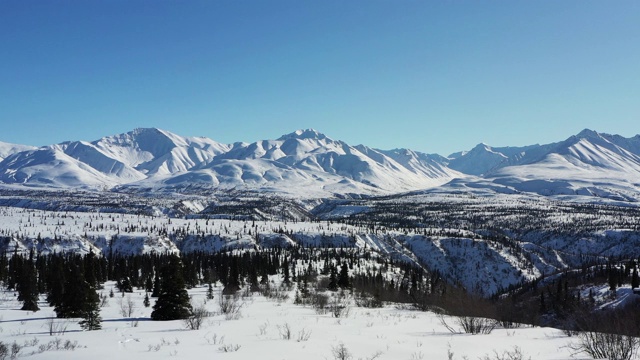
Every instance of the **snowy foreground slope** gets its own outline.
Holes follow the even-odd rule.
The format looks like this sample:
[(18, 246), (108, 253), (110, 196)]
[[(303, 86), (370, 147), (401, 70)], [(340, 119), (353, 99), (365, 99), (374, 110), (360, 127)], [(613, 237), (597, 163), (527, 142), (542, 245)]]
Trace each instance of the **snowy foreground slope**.
[[(282, 301), (268, 299), (258, 294), (237, 299), (242, 305), (238, 316), (228, 317), (220, 313), (218, 286), (214, 293), (215, 298), (206, 302), (205, 307), (212, 313), (199, 330), (187, 330), (182, 321), (149, 321), (151, 309), (143, 306), (144, 292), (137, 291), (122, 298), (118, 292), (101, 308), (102, 330), (92, 331), (81, 331), (76, 319), (52, 319), (53, 311), (44, 302), (40, 303), (41, 310), (35, 313), (19, 311), (20, 306), (11, 292), (3, 292), (0, 304), (0, 341), (8, 345), (15, 343), (22, 346), (17, 358), (40, 359), (108, 359), (135, 360), (172, 358), (183, 359), (215, 358), (220, 359), (319, 359), (334, 359), (333, 350), (343, 345), (353, 359), (477, 359), (518, 350), (528, 359), (566, 360), (576, 359), (569, 347), (577, 338), (565, 336), (562, 331), (550, 328), (524, 327), (508, 329), (497, 328), (489, 335), (452, 334), (441, 323), (437, 314), (399, 309), (392, 305), (379, 309), (350, 307), (348, 315), (336, 318), (329, 314), (317, 314), (313, 308), (293, 305), (292, 298)], [(200, 304), (206, 300), (206, 287), (189, 289), (193, 304)], [(122, 316), (120, 303), (130, 301), (134, 304), (132, 316)], [(52, 324), (66, 332), (50, 335), (49, 330)], [(106, 296), (114, 284), (108, 282), (102, 292)], [(292, 339), (282, 338), (288, 326)], [(576, 358), (587, 358), (581, 354)]]

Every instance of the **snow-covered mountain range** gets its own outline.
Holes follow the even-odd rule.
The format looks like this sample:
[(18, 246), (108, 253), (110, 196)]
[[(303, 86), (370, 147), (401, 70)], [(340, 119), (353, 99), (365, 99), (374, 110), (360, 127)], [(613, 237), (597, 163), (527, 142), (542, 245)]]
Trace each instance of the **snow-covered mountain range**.
[(314, 130), (299, 130), (276, 139), (247, 143), (223, 144), (204, 137), (183, 137), (161, 129), (147, 128), (107, 137), (92, 142), (74, 141), (38, 148), (0, 142), (0, 183), (37, 187), (100, 189), (190, 191), (225, 189), (255, 190), (288, 194), (299, 197), (318, 198), (351, 195), (380, 195), (440, 187), (457, 191), (481, 188), (502, 193), (531, 192), (547, 196), (592, 196), (625, 201), (640, 201), (640, 135), (630, 138), (587, 130), (558, 143), (517, 147), (496, 147), (480, 144), (469, 151), (454, 153), (447, 157), (421, 153), (407, 149), (379, 150), (362, 145), (352, 146), (342, 141), (332, 139)]

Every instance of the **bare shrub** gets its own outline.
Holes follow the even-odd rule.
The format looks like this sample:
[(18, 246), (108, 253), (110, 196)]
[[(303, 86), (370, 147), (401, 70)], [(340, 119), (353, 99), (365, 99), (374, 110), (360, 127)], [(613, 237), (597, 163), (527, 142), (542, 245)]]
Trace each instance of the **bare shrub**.
[(136, 308), (136, 306), (130, 295), (126, 295), (128, 296), (118, 299), (118, 303), (120, 311), (120, 314), (124, 317), (131, 317)]
[(383, 307), (383, 303), (380, 299), (380, 298), (376, 296), (371, 296), (363, 293), (359, 295), (354, 298), (356, 306), (360, 307), (369, 308), (379, 308)]
[(109, 297), (103, 293), (102, 292), (99, 294), (100, 304), (99, 306), (102, 308), (102, 307), (106, 307), (108, 305), (108, 301)]
[(308, 341), (311, 335), (311, 331), (308, 331), (304, 328), (298, 332), (296, 339), (297, 342), (301, 342)]
[(18, 357), (19, 352), (22, 350), (22, 346), (18, 344), (18, 343), (14, 341), (11, 346), (10, 351), (10, 359), (14, 359)]
[(241, 347), (241, 345), (237, 344), (225, 344), (219, 347), (219, 349), (220, 351), (225, 352), (234, 352), (238, 351)]
[(190, 316), (183, 320), (185, 325), (187, 329), (194, 330), (199, 330), (203, 323), (205, 318), (209, 317), (210, 315), (205, 306), (203, 302), (193, 308)]
[(628, 360), (633, 359), (640, 342), (639, 338), (627, 335), (608, 333), (604, 333), (592, 331), (587, 331), (578, 333), (579, 342), (569, 346), (575, 351), (585, 353), (596, 359), (623, 360)]
[(224, 344), (224, 336), (220, 336), (220, 338), (217, 334), (213, 334), (210, 338), (206, 336), (205, 335), (205, 339), (209, 345), (220, 345)]
[(281, 339), (286, 340), (290, 340), (292, 335), (292, 331), (288, 323), (285, 323), (285, 324), (277, 326)]
[(260, 289), (261, 294), (267, 298), (275, 300), (278, 302), (285, 302), (289, 297), (288, 289), (281, 287), (262, 286)]
[(220, 313), (225, 315), (225, 319), (230, 320), (235, 320), (240, 318), (240, 311), (243, 304), (239, 300), (238, 296), (230, 295), (220, 295), (219, 298)]
[(456, 333), (481, 334), (489, 334), (497, 327), (497, 321), (492, 319), (467, 316), (457, 316), (452, 318), (458, 329), (455, 328), (448, 323), (444, 315), (440, 314), (438, 316), (440, 323), (452, 333)]
[(259, 334), (262, 335), (266, 335), (267, 331), (268, 323), (264, 323), (264, 324), (259, 325)]
[(56, 318), (52, 316), (52, 317), (48, 318), (46, 322), (47, 327), (49, 335), (51, 336), (56, 335), (63, 335), (66, 333), (68, 325), (68, 321), (63, 321), (65, 320), (60, 321), (56, 320)]
[(37, 351), (32, 352), (31, 355), (42, 353), (49, 351), (61, 351), (59, 350), (73, 351), (79, 347), (78, 342), (76, 341), (67, 340), (63, 342), (61, 339), (57, 337), (45, 344), (40, 344)]
[(329, 303), (329, 296), (323, 293), (314, 293), (312, 296), (312, 305), (316, 312), (316, 313), (321, 314), (326, 314), (328, 305)]
[(531, 360), (531, 357), (526, 358), (519, 347), (515, 346), (512, 351), (505, 351), (502, 353), (498, 353), (495, 349), (492, 358), (490, 355), (486, 355), (479, 360)]
[(352, 358), (352, 354), (350, 352), (343, 343), (339, 343), (339, 344), (333, 347), (332, 348), (332, 354), (335, 360), (348, 360)]
[(350, 307), (349, 302), (346, 298), (342, 298), (334, 297), (329, 305), (329, 309), (333, 317), (338, 318), (344, 317), (348, 317), (350, 311)]

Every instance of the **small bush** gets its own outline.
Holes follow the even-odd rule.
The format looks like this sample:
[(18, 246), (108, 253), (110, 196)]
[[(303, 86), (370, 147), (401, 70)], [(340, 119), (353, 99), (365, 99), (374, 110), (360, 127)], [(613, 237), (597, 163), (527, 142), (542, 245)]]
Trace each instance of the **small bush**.
[(121, 316), (124, 317), (131, 317), (136, 308), (136, 306), (134, 302), (131, 297), (129, 295), (118, 300), (118, 303)]
[(468, 316), (460, 316), (454, 317), (454, 322), (458, 325), (459, 330), (457, 330), (450, 325), (443, 314), (438, 316), (441, 323), (444, 326), (452, 333), (459, 333), (463, 332), (469, 334), (489, 334), (496, 328), (497, 324), (496, 320), (484, 318)]
[(241, 347), (241, 345), (235, 344), (225, 344), (219, 347), (219, 349), (220, 351), (225, 352), (234, 352), (238, 351)]
[(352, 358), (352, 354), (350, 352), (343, 343), (341, 343), (336, 346), (332, 347), (332, 354), (335, 360), (348, 360)]
[(225, 315), (226, 320), (238, 319), (240, 316), (240, 310), (242, 307), (242, 303), (240, 303), (238, 296), (226, 295), (220, 295), (219, 300), (220, 312)]
[(5, 344), (2, 342), (0, 342), (0, 360), (4, 360), (9, 354), (9, 347)]
[(199, 330), (203, 323), (205, 318), (209, 317), (210, 315), (205, 306), (203, 302), (202, 304), (193, 307), (191, 314), (188, 318), (183, 320), (185, 325), (187, 329), (192, 330)]
[(290, 340), (292, 335), (292, 331), (288, 323), (286, 323), (281, 326), (279, 325), (277, 326), (281, 339), (286, 340)]
[(505, 351), (501, 354), (495, 351), (493, 357), (490, 357), (490, 355), (486, 355), (479, 360), (531, 360), (531, 357), (525, 358), (525, 356), (522, 352), (520, 348), (516, 346), (513, 351)]
[(333, 317), (338, 318), (344, 317), (348, 317), (350, 312), (350, 308), (348, 300), (341, 298), (334, 297), (329, 305), (329, 309)]
[(316, 313), (320, 314), (324, 314), (327, 312), (327, 308), (329, 303), (329, 296), (325, 294), (321, 293), (314, 293), (312, 296), (312, 305), (316, 312)]
[(579, 342), (571, 345), (572, 349), (578, 352), (583, 352), (589, 355), (595, 359), (622, 360), (628, 360), (633, 359), (639, 345), (640, 339), (632, 336), (619, 334), (594, 332), (595, 331), (586, 331), (578, 334)]

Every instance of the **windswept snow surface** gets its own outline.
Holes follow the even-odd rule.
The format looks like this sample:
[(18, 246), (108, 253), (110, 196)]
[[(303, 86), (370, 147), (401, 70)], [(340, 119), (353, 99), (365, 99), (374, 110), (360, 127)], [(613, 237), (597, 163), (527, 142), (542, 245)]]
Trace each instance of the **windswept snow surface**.
[[(19, 355), (35, 359), (89, 359), (151, 360), (168, 358), (189, 359), (211, 358), (220, 359), (263, 359), (267, 360), (334, 359), (332, 350), (342, 344), (354, 359), (447, 359), (449, 351), (457, 359), (476, 359), (487, 355), (502, 354), (517, 347), (527, 359), (565, 360), (574, 359), (568, 346), (577, 341), (575, 337), (568, 337), (557, 329), (524, 327), (512, 329), (498, 328), (488, 335), (451, 334), (433, 313), (398, 309), (392, 303), (381, 309), (351, 308), (347, 317), (335, 318), (330, 314), (317, 314), (313, 308), (293, 305), (294, 290), (288, 291), (289, 299), (277, 302), (257, 294), (237, 299), (242, 305), (238, 319), (229, 319), (220, 314), (219, 298), (221, 286), (215, 287), (214, 300), (206, 301), (206, 287), (189, 289), (193, 304), (203, 304), (212, 314), (199, 330), (186, 330), (183, 321), (150, 321), (151, 308), (143, 307), (144, 291), (138, 290), (121, 298), (113, 282), (108, 282), (100, 292), (107, 297), (107, 303), (101, 308), (102, 330), (82, 331), (77, 323), (80, 319), (51, 319), (55, 312), (42, 299), (39, 303), (41, 310), (35, 313), (22, 311), (12, 292), (2, 292), (0, 304), (0, 341), (10, 346), (13, 342), (23, 346)], [(130, 301), (134, 304), (132, 317), (122, 317), (119, 303)], [(63, 334), (48, 335), (49, 322), (66, 330)], [(283, 339), (281, 334), (287, 327), (291, 333), (291, 340)], [(112, 299), (106, 296), (112, 288), (116, 294)], [(279, 279), (272, 277), (272, 286), (278, 286)], [(76, 346), (74, 350), (64, 350), (65, 342), (68, 348)]]

